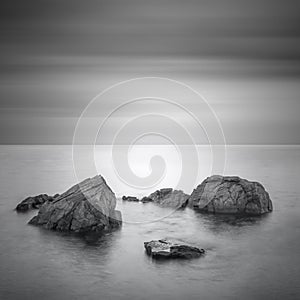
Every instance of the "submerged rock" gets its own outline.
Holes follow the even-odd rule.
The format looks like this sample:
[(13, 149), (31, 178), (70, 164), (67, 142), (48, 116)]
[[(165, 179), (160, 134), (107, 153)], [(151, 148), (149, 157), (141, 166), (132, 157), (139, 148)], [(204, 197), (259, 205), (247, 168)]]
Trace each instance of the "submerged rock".
[(189, 195), (185, 194), (183, 191), (179, 190), (174, 190), (171, 188), (163, 188), (165, 189), (158, 190), (151, 194), (147, 197), (142, 198), (142, 202), (153, 202), (160, 205), (160, 206), (167, 207), (180, 208), (185, 206), (189, 197)]
[(16, 206), (16, 211), (19, 212), (25, 212), (32, 209), (37, 209), (41, 207), (44, 203), (48, 201), (51, 202), (59, 195), (57, 194), (54, 196), (50, 196), (46, 194), (40, 194), (40, 195), (29, 197), (24, 200)]
[(135, 202), (139, 202), (139, 199), (137, 197), (129, 196), (123, 196), (122, 199), (124, 201), (130, 201), (128, 202), (132, 201)]
[(116, 199), (115, 195), (100, 175), (98, 175), (92, 178), (89, 178), (80, 183), (75, 185), (52, 201), (47, 202), (41, 206), (37, 216), (33, 217), (29, 222), (29, 224), (40, 226), (49, 229), (61, 231), (84, 232), (100, 232), (113, 229), (121, 226), (122, 221), (120, 212), (115, 210), (116, 204)]
[(154, 258), (158, 259), (163, 258), (163, 259), (176, 258), (185, 258), (183, 259), (197, 258), (204, 254), (206, 250), (202, 249), (199, 249), (199, 248), (184, 244), (174, 242), (164, 239), (162, 240), (153, 240), (149, 242), (144, 242), (144, 246), (148, 255)]
[(272, 210), (272, 203), (268, 194), (260, 183), (256, 182), (251, 182), (245, 179), (240, 178), (236, 176), (224, 176), (214, 175), (204, 180), (192, 193), (188, 201), (188, 205), (194, 209), (206, 212), (217, 213), (242, 214), (258, 215), (273, 211)]

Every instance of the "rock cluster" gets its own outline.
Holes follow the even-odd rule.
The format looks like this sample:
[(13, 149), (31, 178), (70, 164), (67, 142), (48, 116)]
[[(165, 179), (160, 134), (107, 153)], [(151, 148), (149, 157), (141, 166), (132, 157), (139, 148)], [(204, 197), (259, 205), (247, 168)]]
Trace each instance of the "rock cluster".
[[(122, 221), (121, 213), (115, 209), (116, 205), (116, 197), (102, 176), (98, 175), (92, 178), (88, 178), (60, 195), (50, 196), (43, 194), (33, 197), (28, 197), (17, 206), (15, 210), (24, 212), (30, 209), (39, 209), (39, 213), (28, 222), (30, 224), (53, 230), (70, 232), (87, 233), (93, 232), (100, 233), (121, 227)], [(141, 199), (143, 203), (151, 202), (163, 207), (182, 208), (188, 206), (196, 210), (212, 213), (259, 215), (273, 211), (272, 203), (268, 193), (260, 183), (246, 180), (236, 176), (225, 176), (215, 175), (205, 179), (193, 192), (190, 196), (181, 191), (168, 188), (158, 190), (148, 196)], [(206, 252), (202, 249), (178, 242), (161, 239), (143, 243), (147, 254), (154, 258), (198, 258)], [(123, 201), (139, 202), (138, 198), (131, 196), (122, 196)]]
[(154, 258), (158, 259), (181, 258), (188, 259), (193, 258), (197, 258), (201, 256), (205, 253), (205, 249), (199, 249), (199, 248), (184, 244), (170, 241), (165, 239), (161, 239), (163, 240), (153, 240), (149, 242), (144, 242), (144, 246), (148, 255)]
[(272, 210), (272, 204), (269, 195), (261, 184), (257, 182), (253, 182), (234, 176), (222, 176), (214, 175), (206, 179), (194, 190), (189, 199), (188, 205), (196, 210), (207, 212), (216, 213), (258, 215), (273, 211)]
[(89, 178), (80, 183), (75, 185), (68, 190), (57, 197), (52, 201), (47, 201), (41, 206), (37, 216), (33, 217), (29, 222), (29, 224), (40, 226), (49, 229), (60, 231), (85, 232), (101, 232), (121, 226), (121, 213), (115, 210), (116, 204), (116, 199), (115, 195), (100, 175), (98, 175), (92, 178)]
[(147, 196), (143, 197), (140, 201), (137, 197), (129, 196), (123, 196), (122, 199), (123, 201), (138, 202), (147, 203), (151, 202), (155, 204), (157, 204), (163, 207), (181, 208), (186, 206), (189, 195), (185, 194), (183, 191), (179, 190), (174, 190), (171, 188), (165, 188), (156, 191)]

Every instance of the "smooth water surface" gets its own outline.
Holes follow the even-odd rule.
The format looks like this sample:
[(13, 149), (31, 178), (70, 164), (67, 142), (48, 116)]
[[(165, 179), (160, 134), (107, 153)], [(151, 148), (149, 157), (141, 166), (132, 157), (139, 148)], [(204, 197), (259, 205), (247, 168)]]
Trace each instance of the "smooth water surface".
[[(299, 214), (300, 210), (299, 195), (300, 147), (229, 147), (226, 174), (235, 175), (262, 182), (269, 192), (274, 206), (274, 213), (265, 216), (246, 218), (200, 214), (189, 209), (174, 212), (169, 209), (160, 208), (152, 204), (126, 203), (118, 202), (118, 207), (122, 212), (125, 221), (121, 230), (99, 237), (80, 237), (48, 231), (27, 225), (27, 221), (37, 212), (18, 214), (12, 209), (27, 196), (44, 192), (50, 194), (64, 191), (76, 182), (73, 170), (70, 146), (0, 146), (1, 173), (0, 184), (1, 195), (0, 206), (0, 261), (1, 265), (0, 298), (5, 299), (218, 299), (299, 299), (300, 293), (299, 277), (300, 223)], [(203, 258), (188, 261), (154, 261), (144, 254), (143, 241), (165, 237), (175, 238), (206, 249), (207, 253)], [(128, 191), (118, 190), (118, 186), (114, 186), (112, 178), (105, 178), (112, 188), (119, 196)]]

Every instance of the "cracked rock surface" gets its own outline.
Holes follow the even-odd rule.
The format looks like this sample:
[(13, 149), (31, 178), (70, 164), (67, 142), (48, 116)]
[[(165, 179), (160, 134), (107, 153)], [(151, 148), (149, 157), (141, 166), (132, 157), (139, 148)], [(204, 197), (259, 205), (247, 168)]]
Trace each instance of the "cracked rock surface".
[(83, 232), (100, 232), (113, 229), (121, 226), (121, 213), (115, 209), (116, 205), (116, 199), (115, 195), (107, 184), (102, 176), (98, 175), (94, 177), (86, 179), (80, 183), (75, 185), (68, 190), (57, 197), (51, 202), (47, 201), (41, 206), (37, 216), (33, 217), (29, 222), (29, 224), (40, 226), (49, 229), (60, 231)]
[(260, 183), (246, 180), (236, 176), (224, 176), (214, 175), (204, 180), (192, 193), (188, 201), (189, 206), (197, 210), (214, 213), (244, 214), (251, 215), (258, 215), (270, 212), (272, 211), (272, 203), (268, 193)]

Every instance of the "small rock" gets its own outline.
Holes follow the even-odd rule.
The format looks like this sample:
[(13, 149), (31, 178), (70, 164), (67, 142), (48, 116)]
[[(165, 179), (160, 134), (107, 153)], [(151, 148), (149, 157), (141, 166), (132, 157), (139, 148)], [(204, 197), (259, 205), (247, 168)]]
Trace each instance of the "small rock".
[(55, 196), (56, 198), (58, 194), (54, 196), (50, 196), (46, 194), (41, 194), (36, 196), (30, 197), (27, 198), (17, 205), (16, 210), (18, 212), (25, 212), (32, 209), (39, 209), (45, 202), (50, 201), (50, 202), (54, 200)]
[(164, 239), (160, 240), (153, 240), (149, 242), (144, 242), (144, 246), (148, 255), (156, 259), (170, 259), (181, 258), (186, 259), (197, 258), (201, 256), (205, 253), (205, 249), (199, 249), (199, 248), (184, 244), (174, 242)]
[(144, 203), (148, 202), (152, 202), (164, 207), (181, 208), (186, 206), (189, 195), (185, 194), (183, 191), (179, 190), (174, 190), (171, 188), (165, 188), (156, 191), (148, 196), (149, 197), (144, 197), (141, 201)]
[(129, 196), (123, 196), (122, 199), (123, 201), (127, 201), (132, 202), (130, 201), (135, 202), (139, 202), (139, 199), (137, 197)]
[(153, 202), (153, 199), (148, 197), (143, 197), (141, 200), (142, 203), (146, 203)]

